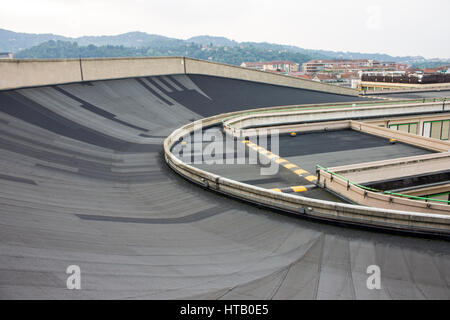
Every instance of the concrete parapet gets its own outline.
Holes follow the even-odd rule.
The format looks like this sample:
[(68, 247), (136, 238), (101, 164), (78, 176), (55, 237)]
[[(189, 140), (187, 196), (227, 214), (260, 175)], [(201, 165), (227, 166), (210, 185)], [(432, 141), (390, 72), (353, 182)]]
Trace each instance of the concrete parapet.
[(83, 76), (85, 81), (112, 79), (161, 75), (180, 74), (184, 73), (184, 59), (181, 57), (156, 57), (154, 58), (127, 58), (105, 59), (82, 59)]
[(78, 82), (82, 81), (80, 69), (80, 61), (71, 59), (62, 59), (60, 60), (0, 60), (0, 90), (36, 86), (40, 86), (64, 83)]
[(304, 89), (347, 95), (357, 96), (359, 92), (353, 89), (330, 85), (294, 77), (253, 70), (235, 66), (183, 57), (137, 57), (133, 58), (100, 58), (78, 59), (38, 60), (0, 60), (0, 90), (38, 86), (61, 84), (84, 81), (89, 81), (115, 79), (146, 76), (178, 74), (199, 74), (245, 80)]
[(116, 79), (134, 77), (184, 73), (184, 58), (180, 57), (157, 57), (153, 58), (100, 58), (78, 59), (35, 60), (0, 60), (0, 74), (3, 75), (0, 79), (0, 90), (39, 86), (61, 84), (85, 81)]
[(331, 171), (342, 176), (343, 176), (356, 183), (365, 183), (373, 181), (375, 176), (377, 180), (385, 180), (428, 173), (433, 172), (437, 172), (450, 169), (450, 152), (444, 152), (446, 153), (430, 154), (385, 160), (328, 168)]
[(364, 206), (390, 209), (411, 212), (415, 212), (444, 215), (450, 217), (450, 206), (447, 204), (435, 202), (427, 202), (409, 199), (387, 194), (379, 193), (364, 189), (358, 186), (348, 182), (348, 181), (338, 176), (334, 176), (324, 170), (320, 170), (319, 180), (319, 184), (329, 190), (353, 202)]
[[(188, 124), (169, 135), (164, 142), (165, 161), (174, 171), (194, 182), (212, 190), (221, 193), (250, 202), (288, 212), (298, 215), (318, 219), (392, 230), (398, 230), (410, 232), (440, 235), (446, 237), (450, 236), (450, 214), (444, 214), (426, 213), (427, 205), (420, 202), (416, 203), (418, 210), (403, 211), (331, 202), (278, 192), (243, 183), (222, 177), (186, 164), (172, 154), (171, 149), (184, 135), (188, 134), (197, 126), (206, 126), (216, 123), (220, 123), (222, 119), (234, 114), (230, 113), (226, 115), (219, 115)], [(364, 198), (364, 192), (357, 195)], [(394, 201), (400, 205), (403, 201)]]
[(378, 88), (378, 90), (368, 90), (363, 93), (369, 95), (382, 93), (386, 94), (387, 93), (393, 93), (421, 91), (440, 90), (450, 90), (450, 83), (441, 83), (419, 84), (402, 83), (388, 82), (381, 82), (361, 81), (361, 87)]
[[(266, 109), (244, 112), (239, 115), (229, 118), (224, 121), (224, 126), (227, 131), (232, 132), (236, 135), (242, 134), (245, 128), (267, 127), (274, 128), (286, 128), (286, 123), (291, 126), (302, 123), (332, 121), (378, 117), (391, 116), (401, 116), (413, 114), (428, 113), (450, 112), (450, 105), (445, 105), (441, 102), (435, 102), (419, 103), (416, 102), (412, 103), (384, 104), (368, 105), (354, 104), (354, 106), (346, 107), (319, 105), (315, 107), (308, 106), (284, 108), (285, 109)], [(379, 127), (371, 124), (358, 122), (352, 122), (352, 129), (359, 130), (385, 137), (394, 138), (407, 143), (414, 140), (414, 142), (425, 148), (441, 152), (450, 151), (450, 143), (438, 140), (430, 142), (430, 140), (413, 134), (400, 132)]]
[(313, 90), (345, 95), (351, 95), (355, 96), (360, 95), (358, 91), (354, 89), (332, 85), (294, 77), (255, 70), (230, 65), (220, 64), (213, 62), (189, 58), (186, 58), (186, 73), (191, 74), (198, 74), (223, 77), (272, 84), (291, 87)]
[(432, 150), (438, 152), (446, 152), (450, 151), (450, 142), (421, 136), (412, 133), (408, 133), (377, 126), (372, 124), (356, 121), (351, 121), (351, 127), (353, 130), (360, 131), (388, 139), (394, 139), (401, 142), (417, 146), (425, 149)]

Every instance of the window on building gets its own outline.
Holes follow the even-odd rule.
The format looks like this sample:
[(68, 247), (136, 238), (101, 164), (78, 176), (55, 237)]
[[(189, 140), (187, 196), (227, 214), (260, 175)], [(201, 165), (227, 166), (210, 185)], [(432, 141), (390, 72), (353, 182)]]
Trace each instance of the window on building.
[(418, 134), (418, 123), (412, 123), (410, 124), (409, 125), (409, 131), (407, 132), (411, 133)]
[(406, 123), (402, 124), (397, 124), (389, 125), (389, 128), (393, 130), (397, 130), (403, 132), (417, 134), (418, 127), (418, 123)]
[(425, 137), (430, 137), (431, 135), (431, 122), (424, 122), (423, 127), (423, 131), (422, 135)]
[(429, 137), (442, 140), (449, 140), (450, 132), (450, 120), (444, 120), (440, 121), (434, 121), (424, 122), (422, 134), (425, 137)]
[(442, 132), (441, 139), (444, 140), (449, 140), (450, 132), (450, 121), (443, 121), (442, 128)]
[(431, 137), (436, 139), (440, 139), (441, 137), (442, 126), (442, 122), (438, 121), (440, 122), (432, 122), (431, 127)]

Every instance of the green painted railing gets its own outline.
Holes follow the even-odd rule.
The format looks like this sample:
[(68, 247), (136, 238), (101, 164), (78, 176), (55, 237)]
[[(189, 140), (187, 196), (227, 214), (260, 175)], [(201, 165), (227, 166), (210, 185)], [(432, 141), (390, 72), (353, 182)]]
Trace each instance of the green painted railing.
[(424, 197), (420, 197), (408, 195), (397, 193), (386, 191), (376, 189), (364, 186), (356, 183), (340, 175), (333, 172), (322, 166), (318, 165), (316, 165), (316, 170), (321, 170), (339, 178), (345, 181), (349, 184), (353, 185), (364, 190), (389, 195), (407, 198), (413, 200), (418, 200), (428, 202), (432, 201), (433, 202), (437, 202), (445, 204), (450, 204), (450, 201), (445, 200), (428, 198)]

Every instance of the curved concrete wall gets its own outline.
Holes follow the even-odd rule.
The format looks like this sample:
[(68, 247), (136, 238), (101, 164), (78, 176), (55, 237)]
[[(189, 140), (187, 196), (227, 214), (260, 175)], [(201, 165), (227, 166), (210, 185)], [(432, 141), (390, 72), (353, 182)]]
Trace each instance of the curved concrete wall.
[(237, 112), (212, 117), (197, 121), (186, 125), (176, 130), (164, 140), (165, 160), (171, 168), (181, 175), (214, 191), (222, 193), (251, 202), (260, 204), (292, 213), (317, 219), (337, 221), (353, 224), (395, 230), (450, 236), (450, 216), (448, 215), (401, 211), (338, 203), (282, 193), (234, 181), (191, 166), (183, 162), (171, 153), (171, 148), (180, 138), (201, 127), (206, 127), (214, 124), (221, 123), (222, 119), (239, 113)]
[[(354, 103), (354, 107), (326, 108), (326, 105), (317, 105), (320, 107), (315, 110), (309, 110), (308, 106), (304, 106), (300, 108), (294, 106), (276, 109), (262, 109), (255, 111), (250, 111), (242, 112), (240, 116), (229, 119), (224, 122), (225, 128), (231, 127), (236, 130), (244, 129), (249, 127), (262, 126), (280, 126), (289, 123), (296, 123), (321, 121), (333, 121), (345, 119), (355, 119), (375, 117), (389, 117), (423, 113), (431, 113), (450, 112), (450, 105), (445, 105), (441, 102), (431, 102), (427, 103), (410, 103), (388, 104), (377, 104), (366, 106), (362, 103)], [(372, 125), (363, 125), (368, 128)], [(391, 133), (391, 130), (385, 132)]]
[(332, 191), (350, 200), (355, 203), (370, 207), (387, 208), (396, 210), (444, 215), (450, 216), (450, 207), (449, 205), (437, 202), (428, 202), (413, 200), (365, 190), (355, 185), (346, 183), (347, 181), (339, 177), (331, 175), (323, 170), (320, 170), (319, 179), (319, 184), (327, 189)]
[(325, 84), (293, 77), (259, 71), (239, 67), (183, 57), (145, 57), (141, 58), (105, 58), (83, 59), (39, 60), (0, 60), (0, 90), (76, 82), (113, 79), (146, 76), (178, 74), (197, 74), (224, 77), (230, 78), (298, 88), (314, 90), (332, 93), (357, 96), (358, 92), (352, 89)]
[(191, 74), (198, 74), (215, 76), (238, 79), (265, 83), (284, 86), (321, 91), (346, 95), (359, 95), (358, 91), (348, 88), (333, 85), (325, 84), (319, 82), (288, 76), (272, 73), (260, 71), (229, 65), (222, 64), (196, 59), (186, 58), (186, 73)]

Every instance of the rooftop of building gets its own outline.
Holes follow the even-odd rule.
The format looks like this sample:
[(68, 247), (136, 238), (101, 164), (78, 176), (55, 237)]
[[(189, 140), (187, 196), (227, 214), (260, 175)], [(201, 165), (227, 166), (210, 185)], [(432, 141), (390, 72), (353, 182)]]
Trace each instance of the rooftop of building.
[(258, 66), (269, 65), (278, 64), (276, 65), (283, 64), (287, 64), (292, 65), (296, 64), (295, 62), (288, 60), (274, 60), (276, 61), (272, 61), (254, 62), (245, 62), (241, 63), (244, 64), (247, 66)]

